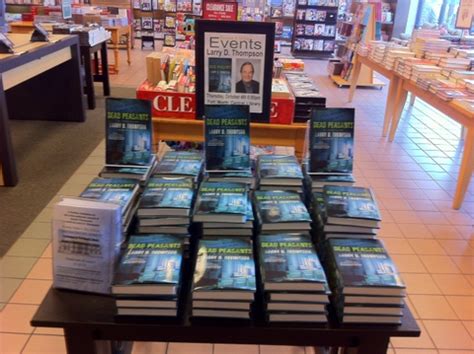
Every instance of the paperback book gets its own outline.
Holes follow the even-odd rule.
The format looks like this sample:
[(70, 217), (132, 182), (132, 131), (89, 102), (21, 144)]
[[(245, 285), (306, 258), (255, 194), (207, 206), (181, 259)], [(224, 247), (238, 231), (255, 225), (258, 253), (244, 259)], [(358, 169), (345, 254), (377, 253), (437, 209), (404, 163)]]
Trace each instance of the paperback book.
[(180, 151), (168, 151), (158, 163), (154, 171), (153, 176), (186, 176), (193, 177), (195, 183), (199, 180), (199, 176), (201, 172), (203, 163), (201, 154), (196, 152)]
[(233, 170), (237, 171), (250, 169), (250, 119), (249, 106), (241, 105), (206, 105), (205, 110), (205, 162), (207, 171), (220, 171)]
[(301, 185), (303, 177), (301, 167), (294, 155), (259, 155), (257, 161), (257, 168), (260, 185)]
[(116, 98), (106, 98), (106, 165), (150, 165), (152, 161), (152, 145), (153, 141), (152, 136), (152, 125), (151, 102), (145, 100)]

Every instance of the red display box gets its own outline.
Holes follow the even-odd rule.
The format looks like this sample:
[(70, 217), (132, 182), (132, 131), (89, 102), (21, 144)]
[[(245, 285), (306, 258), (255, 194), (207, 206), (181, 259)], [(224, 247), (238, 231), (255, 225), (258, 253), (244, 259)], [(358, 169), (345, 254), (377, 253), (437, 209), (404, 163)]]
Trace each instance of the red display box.
[[(194, 93), (182, 93), (166, 91), (159, 91), (150, 86), (146, 80), (143, 84), (138, 87), (136, 94), (137, 98), (152, 101), (152, 111), (153, 117), (188, 119), (192, 120), (196, 119), (196, 114), (195, 110), (196, 102), (196, 98)], [(293, 121), (295, 106), (295, 102), (294, 98), (277, 98), (273, 97), (271, 102), (270, 119), (270, 124), (279, 124), (290, 125)]]

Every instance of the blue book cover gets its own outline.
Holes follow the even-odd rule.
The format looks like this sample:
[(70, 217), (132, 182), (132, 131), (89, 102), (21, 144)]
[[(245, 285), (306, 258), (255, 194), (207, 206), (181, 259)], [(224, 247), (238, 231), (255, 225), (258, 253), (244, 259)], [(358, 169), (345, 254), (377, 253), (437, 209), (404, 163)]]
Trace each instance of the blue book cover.
[(381, 241), (374, 239), (330, 239), (327, 244), (329, 257), (332, 263), (331, 267), (336, 270), (338, 284), (334, 284), (340, 292), (344, 287), (383, 287), (406, 288), (394, 263), (388, 254)]
[(238, 238), (217, 238), (215, 239), (200, 239), (198, 247), (198, 253), (193, 280), (193, 291), (205, 291), (239, 290), (256, 292), (255, 264), (253, 254), (252, 244), (250, 240)]
[(311, 218), (305, 205), (302, 201), (300, 196), (297, 192), (283, 191), (256, 191), (255, 196), (257, 211), (263, 224), (267, 224), (289, 222), (310, 222)]
[(325, 273), (312, 243), (309, 235), (299, 234), (280, 234), (276, 235), (259, 235), (260, 256), (262, 268), (262, 277), (265, 283), (283, 283), (314, 282), (326, 284), (327, 282)]
[(257, 168), (261, 179), (270, 178), (280, 178), (303, 179), (303, 175), (300, 164), (298, 162), (295, 156), (289, 155), (259, 155), (258, 158)]
[(380, 212), (372, 193), (370, 189), (362, 187), (343, 186), (333, 185), (324, 185), (323, 190), (327, 217), (338, 218), (348, 218), (363, 219), (379, 221), (381, 220)]
[(106, 98), (106, 164), (119, 165), (147, 165), (151, 163), (153, 154), (152, 149), (153, 140), (152, 137), (152, 125), (151, 102), (145, 100), (116, 98)]
[(193, 182), (190, 178), (182, 177), (155, 177), (150, 179), (141, 198), (139, 208), (167, 208), (190, 209), (192, 204), (194, 193), (193, 186)]
[(231, 93), (232, 87), (232, 58), (209, 58), (208, 66), (209, 74), (209, 82), (208, 92), (215, 93)]
[(180, 280), (183, 255), (182, 256), (185, 237), (181, 236), (157, 234), (152, 234), (144, 236), (131, 235), (127, 247), (120, 260), (114, 277), (113, 289), (122, 286), (156, 284), (171, 284), (178, 285)]
[(115, 203), (121, 205), (122, 213), (124, 213), (135, 196), (139, 187), (139, 183), (138, 180), (118, 178), (94, 178), (92, 181), (80, 195), (80, 197), (102, 201)]
[[(238, 214), (243, 216), (244, 218), (248, 211), (248, 194), (247, 185), (240, 183), (203, 182), (199, 190), (196, 205), (194, 217), (204, 214)], [(214, 220), (219, 222), (219, 219)]]
[(177, 175), (190, 176), (197, 177), (201, 171), (203, 162), (202, 161), (202, 157), (200, 153), (191, 152), (183, 151), (168, 151), (159, 162), (154, 172), (155, 175)]
[(250, 169), (250, 118), (249, 107), (244, 105), (205, 105), (205, 158), (206, 170), (214, 171), (231, 170), (243, 170)]
[(352, 108), (313, 108), (310, 124), (309, 167), (309, 173), (352, 173), (354, 152), (353, 148), (354, 144), (354, 122), (355, 110)]

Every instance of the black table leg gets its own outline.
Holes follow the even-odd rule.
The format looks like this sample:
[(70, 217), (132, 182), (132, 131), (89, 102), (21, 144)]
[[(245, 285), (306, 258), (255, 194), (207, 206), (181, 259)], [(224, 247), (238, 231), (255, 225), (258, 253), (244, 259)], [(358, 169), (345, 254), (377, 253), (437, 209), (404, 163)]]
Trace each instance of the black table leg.
[(64, 328), (64, 335), (66, 343), (67, 353), (70, 354), (82, 354), (86, 353), (91, 354), (98, 354), (106, 352), (106, 350), (102, 350), (98, 351), (91, 331), (83, 329)]
[(93, 78), (91, 63), (91, 56), (90, 47), (85, 46), (81, 48), (84, 61), (85, 77), (85, 89), (87, 97), (88, 107), (90, 109), (95, 109), (96, 105), (95, 100), (95, 96)]
[(98, 52), (96, 51), (94, 51), (94, 74), (98, 74), (99, 72), (99, 59)]
[(3, 176), (3, 181), (5, 186), (15, 186), (18, 182), (18, 178), (11, 137), (9, 119), (7, 108), (7, 102), (3, 86), (3, 82), (0, 74), (0, 170)]
[(386, 354), (388, 349), (389, 341), (389, 337), (379, 336), (373, 335), (375, 336), (361, 338), (359, 345), (357, 348), (357, 354)]
[(102, 72), (103, 92), (104, 96), (110, 96), (110, 92), (109, 71), (108, 65), (107, 50), (107, 46), (106, 42), (104, 42), (101, 47), (101, 62)]

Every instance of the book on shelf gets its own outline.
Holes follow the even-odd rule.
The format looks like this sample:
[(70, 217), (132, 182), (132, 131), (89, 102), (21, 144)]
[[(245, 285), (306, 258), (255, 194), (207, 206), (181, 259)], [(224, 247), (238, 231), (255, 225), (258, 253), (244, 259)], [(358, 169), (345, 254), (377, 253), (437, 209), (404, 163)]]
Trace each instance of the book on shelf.
[(114, 266), (118, 257), (122, 240), (122, 219), (120, 206), (117, 204), (78, 198), (62, 198), (62, 200), (54, 205), (52, 221), (53, 265), (53, 287), (74, 290), (106, 294), (110, 293), (114, 270)]
[(139, 165), (147, 166), (151, 164), (153, 156), (152, 147), (153, 142), (152, 135), (152, 126), (151, 105), (150, 101), (135, 99), (113, 98), (106, 98), (106, 165), (128, 165), (132, 166)]
[(250, 115), (249, 106), (245, 105), (205, 105), (205, 161), (206, 171), (233, 171), (250, 170)]
[(119, 262), (112, 287), (112, 294), (131, 295), (157, 295), (177, 296), (181, 278), (181, 270), (183, 259), (183, 248), (185, 240), (185, 236), (176, 236), (161, 234), (143, 236), (135, 235), (130, 236), (128, 244)]
[(352, 173), (353, 167), (353, 159), (354, 153), (353, 149), (354, 141), (354, 120), (355, 110), (352, 108), (314, 108), (311, 116), (309, 134), (309, 159), (308, 172), (311, 174), (343, 174)]
[(196, 184), (199, 180), (203, 164), (201, 153), (184, 151), (168, 151), (158, 163), (153, 173), (153, 177), (160, 176), (165, 177), (188, 176), (193, 178), (194, 184)]
[(253, 302), (256, 289), (255, 265), (251, 240), (239, 238), (211, 238), (207, 239), (200, 239), (198, 247), (198, 252), (193, 279), (192, 294), (193, 300), (223, 300), (242, 301)]
[(185, 177), (156, 177), (150, 179), (146, 187), (140, 200), (137, 215), (140, 216), (168, 216), (182, 217), (189, 216), (193, 200), (194, 192), (192, 179)]
[(105, 165), (100, 172), (98, 176), (105, 178), (126, 178), (135, 179), (139, 181), (143, 184), (148, 180), (152, 172), (156, 165), (156, 158), (153, 154), (152, 160), (150, 164), (146, 166), (119, 166)]
[(329, 224), (349, 226), (373, 228), (379, 228), (381, 219), (379, 210), (371, 189), (360, 187), (349, 187), (345, 186), (325, 185), (323, 190), (326, 212), (326, 223)]
[(259, 235), (258, 241), (263, 287), (265, 291), (273, 291), (324, 292), (328, 290), (327, 280), (323, 269), (311, 240), (310, 236), (302, 234), (278, 234), (276, 235)]
[(287, 191), (255, 191), (255, 202), (258, 219), (262, 231), (274, 231), (289, 230), (293, 231), (305, 230), (309, 230), (311, 220), (308, 211), (299, 194), (295, 192)]
[(294, 155), (259, 155), (257, 159), (257, 174), (258, 172), (259, 185), (296, 185), (301, 186), (303, 177), (303, 175), (300, 164)]
[(195, 222), (213, 222), (217, 221), (225, 223), (242, 223), (246, 222), (246, 218), (248, 206), (248, 190), (246, 185), (241, 183), (230, 183), (208, 182), (203, 182), (200, 187), (195, 205), (193, 220)]

